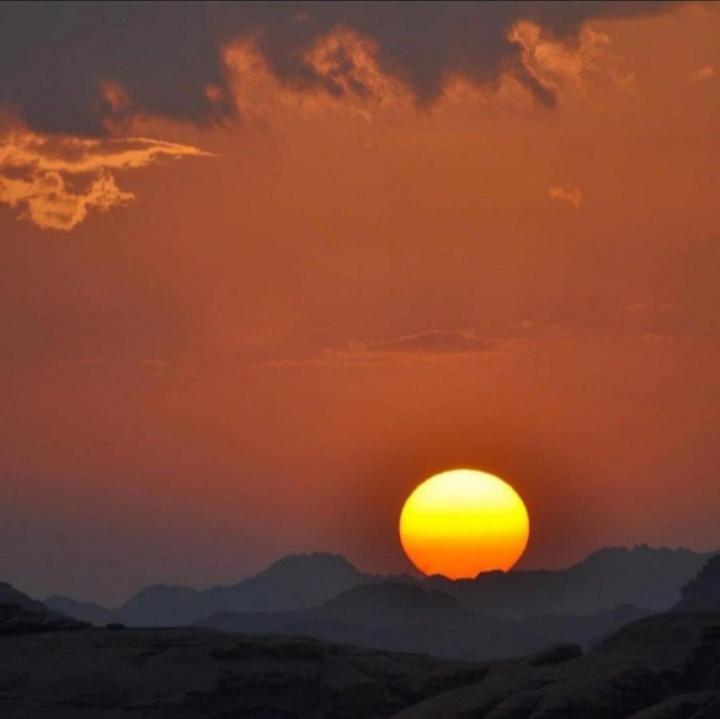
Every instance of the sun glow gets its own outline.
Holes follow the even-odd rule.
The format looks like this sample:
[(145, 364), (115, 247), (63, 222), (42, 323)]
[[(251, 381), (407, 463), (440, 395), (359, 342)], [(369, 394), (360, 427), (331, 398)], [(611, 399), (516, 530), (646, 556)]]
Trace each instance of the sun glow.
[(468, 469), (456, 469), (435, 475), (420, 484), (406, 500), (400, 516), (399, 528), (401, 543), (407, 555), (419, 570), (426, 574), (442, 574), (451, 578), (473, 577), (482, 572), (493, 570), (509, 570), (523, 554), (529, 537), (529, 520), (526, 507), (519, 495), (508, 483), (489, 473)]

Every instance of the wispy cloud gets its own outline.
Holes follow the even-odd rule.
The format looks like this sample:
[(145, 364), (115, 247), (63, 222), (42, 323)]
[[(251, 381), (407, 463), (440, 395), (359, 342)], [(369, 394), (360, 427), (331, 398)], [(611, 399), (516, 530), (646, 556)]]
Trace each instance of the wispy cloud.
[(575, 208), (579, 208), (582, 202), (583, 194), (581, 190), (577, 187), (572, 187), (564, 188), (560, 186), (551, 186), (549, 189), (548, 194), (550, 198), (559, 201), (568, 203)]
[(376, 352), (435, 352), (446, 353), (476, 351), (488, 349), (488, 342), (479, 337), (474, 330), (439, 330), (433, 329), (428, 331), (405, 335), (385, 341), (359, 344), (356, 348)]
[(690, 73), (689, 78), (691, 83), (695, 84), (709, 80), (716, 76), (716, 69), (711, 65), (705, 65)]
[(275, 357), (263, 359), (254, 364), (265, 367), (326, 366), (357, 366), (398, 365), (421, 363), (442, 363), (450, 361), (462, 361), (488, 353), (506, 350), (519, 344), (524, 345), (535, 340), (529, 337), (482, 337), (474, 330), (457, 329), (453, 330), (431, 330), (403, 335), (385, 340), (363, 341), (352, 341), (343, 346), (325, 348), (302, 357)]
[(113, 172), (139, 168), (155, 163), (163, 158), (177, 159), (183, 157), (209, 155), (196, 147), (147, 138), (105, 139), (47, 136), (25, 131), (13, 131), (0, 138), (0, 202), (20, 211), (18, 218), (29, 220), (41, 228), (69, 231), (84, 221), (92, 210), (103, 212), (115, 207), (131, 203), (135, 195), (118, 187)]

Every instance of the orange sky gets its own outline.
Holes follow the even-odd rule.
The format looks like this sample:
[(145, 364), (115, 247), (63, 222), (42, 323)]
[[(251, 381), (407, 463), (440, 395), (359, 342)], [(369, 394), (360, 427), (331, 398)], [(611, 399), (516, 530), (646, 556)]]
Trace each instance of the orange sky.
[[(720, 14), (717, 7), (690, 4), (654, 17), (594, 20), (568, 45), (526, 22), (514, 26), (527, 69), (557, 95), (556, 107), (544, 107), (508, 72), (488, 86), (449, 76), (440, 99), (418, 106), (405, 84), (382, 68), (374, 43), (345, 28), (306, 50), (316, 72), (336, 75), (348, 91), (340, 95), (281, 84), (251, 41), (232, 42), (223, 52), (241, 119), (210, 127), (145, 115), (108, 125), (111, 139), (66, 139), (59, 155), (53, 140), (14, 121), (0, 157), (24, 157), (0, 175), (0, 309), (5, 335), (0, 362), (0, 475), (0, 543), (19, 549), (3, 559), (2, 577), (37, 595), (59, 592), (112, 602), (154, 580), (202, 585), (235, 581), (284, 553), (320, 549), (340, 552), (368, 571), (408, 571), (395, 529), (406, 494), (426, 475), (459, 465), (483, 468), (511, 481), (528, 505), (533, 530), (522, 567), (560, 567), (603, 545), (640, 543), (719, 548), (720, 319), (720, 202)], [(349, 68), (332, 66), (338, 45), (350, 59)], [(33, 151), (33, 174), (22, 176), (17, 169)], [(109, 93), (118, 107), (124, 102), (121, 88)], [(370, 93), (352, 91), (358, 77)]]

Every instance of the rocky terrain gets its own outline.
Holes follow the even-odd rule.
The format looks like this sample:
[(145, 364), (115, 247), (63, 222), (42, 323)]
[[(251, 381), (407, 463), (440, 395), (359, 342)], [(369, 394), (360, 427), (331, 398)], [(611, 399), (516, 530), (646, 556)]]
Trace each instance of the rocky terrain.
[[(571, 646), (557, 647), (525, 659), (491, 664), (480, 682), (448, 691), (407, 708), (396, 715), (400, 719), (467, 719), (471, 717), (479, 719), (718, 719), (720, 715), (720, 595), (717, 591), (720, 581), (720, 561), (715, 557), (708, 561), (698, 576), (682, 590), (683, 599), (672, 611), (630, 623), (601, 642), (584, 656)], [(682, 611), (689, 607), (701, 606), (704, 611)]]
[(585, 655), (574, 645), (557, 646), (523, 659), (486, 663), (453, 662), (424, 656), (354, 648), (294, 637), (263, 637), (190, 629), (61, 628), (43, 625), (0, 634), (0, 715), (9, 719), (223, 719), (379, 719), (383, 717), (405, 719), (711, 719), (720, 717), (720, 613), (667, 613), (631, 623)]
[[(524, 658), (483, 663), (444, 660), (421, 655), (357, 648), (294, 636), (267, 637), (219, 632), (200, 628), (156, 629), (95, 628), (57, 615), (8, 585), (0, 585), (0, 715), (12, 719), (169, 719), (356, 719), (656, 719), (717, 719), (720, 715), (720, 607), (715, 601), (720, 562), (713, 560), (683, 592), (684, 601), (702, 599), (703, 612), (685, 612), (681, 603), (674, 611), (631, 622), (585, 653), (572, 643), (550, 647)], [(419, 614), (456, 611), (454, 599), (426, 592), (406, 616), (413, 623)], [(371, 591), (366, 591), (365, 602), (351, 602), (352, 611), (359, 615), (372, 610)], [(398, 613), (406, 597), (401, 588), (393, 601)], [(330, 609), (344, 609), (346, 598), (330, 602)]]
[(397, 719), (463, 719), (467, 717), (498, 719), (715, 719), (720, 716), (720, 613), (701, 615), (691, 614), (659, 615), (633, 623), (622, 629), (584, 656), (573, 656), (572, 647), (547, 652), (525, 660), (494, 664), (480, 682), (453, 690), (423, 701), (400, 712)]
[[(525, 657), (488, 662), (455, 661), (417, 654), (366, 649), (289, 635), (275, 637), (215, 631), (203, 628), (126, 628), (119, 624), (100, 629), (62, 616), (6, 584), (0, 584), (0, 717), (11, 719), (391, 719), (718, 719), (720, 715), (720, 562), (712, 559), (682, 593), (682, 599), (672, 611), (631, 622), (585, 651), (575, 644), (552, 645)], [(457, 599), (426, 591), (408, 606), (408, 587), (398, 584), (385, 610), (412, 625), (424, 616), (458, 611)], [(329, 610), (367, 620), (374, 610), (373, 588), (367, 587), (350, 602), (343, 595), (326, 604)]]
[(302, 638), (243, 636), (198, 629), (161, 629), (81, 628), (63, 631), (41, 625), (21, 633), (0, 634), (0, 715), (5, 719), (171, 719), (212, 719), (243, 717), (260, 719), (305, 718), (370, 719), (393, 716), (399, 711), (445, 691), (481, 680), (486, 668), (416, 655), (405, 655), (337, 646)]

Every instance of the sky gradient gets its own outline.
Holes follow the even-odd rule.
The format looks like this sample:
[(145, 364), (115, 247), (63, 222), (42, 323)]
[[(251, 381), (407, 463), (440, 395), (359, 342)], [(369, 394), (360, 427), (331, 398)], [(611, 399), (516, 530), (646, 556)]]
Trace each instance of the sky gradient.
[(340, 552), (367, 571), (409, 571), (396, 533), (399, 510), (414, 486), (430, 474), (460, 465), (484, 469), (510, 481), (528, 505), (532, 535), (521, 567), (561, 567), (602, 546), (634, 543), (719, 549), (720, 303), (720, 10), (711, 4), (555, 3), (408, 6), (287, 4), (236, 6), (186, 5), (101, 6), (33, 4), (0, 8), (0, 391), (0, 577), (38, 596), (61, 592), (112, 604), (152, 581), (202, 586), (236, 581), (282, 554), (319, 549)]

